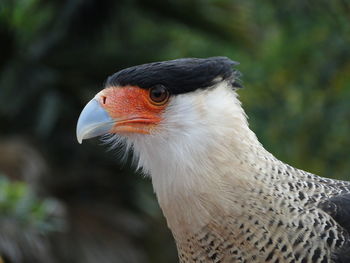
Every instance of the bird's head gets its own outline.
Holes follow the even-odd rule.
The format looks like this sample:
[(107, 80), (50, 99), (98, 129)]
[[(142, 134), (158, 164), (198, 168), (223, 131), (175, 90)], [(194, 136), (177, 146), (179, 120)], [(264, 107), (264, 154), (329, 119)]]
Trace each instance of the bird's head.
[[(235, 123), (234, 117), (245, 122), (245, 116), (236, 97), (235, 89), (241, 86), (238, 81), (239, 72), (232, 67), (237, 63), (225, 57), (213, 57), (208, 59), (189, 58), (139, 65), (119, 71), (107, 79), (105, 88), (96, 95), (84, 108), (79, 118), (77, 126), (77, 138), (80, 143), (85, 139), (103, 135), (112, 135), (108, 140), (117, 141), (124, 141), (138, 152), (143, 152), (150, 157), (155, 154), (159, 154), (161, 158), (169, 158), (172, 151), (164, 151), (171, 144), (173, 150), (183, 153), (188, 149), (188, 154), (195, 153), (190, 145), (197, 144), (195, 148), (200, 151), (210, 140), (223, 136), (224, 131), (230, 132)], [(172, 156), (178, 159), (180, 156)]]

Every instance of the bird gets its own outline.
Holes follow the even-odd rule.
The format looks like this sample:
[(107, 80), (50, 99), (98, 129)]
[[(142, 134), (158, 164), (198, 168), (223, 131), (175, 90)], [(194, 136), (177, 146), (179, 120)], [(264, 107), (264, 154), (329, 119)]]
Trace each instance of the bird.
[(242, 87), (241, 74), (236, 68), (238, 63), (226, 57), (210, 57), (206, 58), (186, 58), (143, 64), (123, 69), (108, 77), (103, 88), (83, 109), (78, 119), (76, 133), (78, 142), (99, 136), (113, 147), (122, 144), (126, 152), (131, 151), (137, 170), (150, 177), (159, 204), (177, 245), (179, 263), (229, 263), (233, 262), (248, 263), (270, 262), (275, 263), (350, 263), (350, 182), (325, 178), (293, 167), (281, 161), (265, 149), (250, 128), (238, 95)]

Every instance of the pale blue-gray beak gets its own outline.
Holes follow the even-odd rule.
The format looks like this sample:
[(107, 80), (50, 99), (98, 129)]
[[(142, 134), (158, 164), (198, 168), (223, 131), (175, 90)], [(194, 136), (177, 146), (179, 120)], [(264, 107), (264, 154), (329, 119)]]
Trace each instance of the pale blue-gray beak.
[(107, 134), (113, 126), (115, 122), (109, 115), (101, 106), (99, 102), (95, 99), (92, 99), (84, 108), (79, 117), (76, 130), (77, 141), (81, 144), (83, 140)]

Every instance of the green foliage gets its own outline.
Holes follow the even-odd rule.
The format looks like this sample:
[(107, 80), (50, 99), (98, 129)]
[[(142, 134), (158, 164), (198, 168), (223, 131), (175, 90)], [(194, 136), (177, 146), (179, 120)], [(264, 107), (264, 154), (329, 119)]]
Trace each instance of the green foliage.
[(10, 182), (5, 176), (1, 175), (0, 178), (0, 222), (10, 221), (25, 231), (29, 229), (32, 231), (36, 231), (42, 234), (46, 234), (52, 231), (59, 229), (59, 222), (56, 218), (52, 216), (52, 208), (53, 204), (51, 200), (47, 199), (43, 200), (39, 200), (28, 187), (28, 185), (22, 182)]

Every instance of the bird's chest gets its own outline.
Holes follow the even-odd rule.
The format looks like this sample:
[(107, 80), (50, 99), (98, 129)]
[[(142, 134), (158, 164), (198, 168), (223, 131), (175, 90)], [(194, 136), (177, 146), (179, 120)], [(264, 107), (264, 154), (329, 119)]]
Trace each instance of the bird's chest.
[(179, 257), (181, 263), (193, 263), (197, 262), (206, 263), (212, 262), (219, 263), (231, 263), (236, 262), (257, 263), (268, 262), (291, 263), (303, 263), (332, 262), (327, 242), (319, 242), (320, 237), (307, 227), (303, 228), (296, 226), (286, 226), (277, 221), (265, 226), (252, 218), (251, 220), (242, 220), (230, 218), (221, 218), (221, 221), (210, 224), (204, 227), (198, 232), (194, 234), (190, 233), (180, 238), (176, 238)]
[[(281, 257), (273, 252), (276, 245), (271, 239), (270, 233), (263, 225), (259, 225), (258, 221), (253, 222), (242, 218), (222, 217), (208, 224), (195, 234), (189, 233), (180, 239), (176, 237), (179, 256), (181, 263), (208, 262), (265, 262), (270, 252), (275, 261)], [(288, 261), (279, 261), (283, 263)]]
[(173, 231), (177, 244), (179, 257), (181, 263), (193, 263), (198, 262), (205, 263), (209, 262), (222, 263), (244, 262), (249, 263), (273, 262), (286, 263), (308, 263), (327, 262), (331, 263), (331, 250), (336, 246), (336, 242), (339, 238), (336, 233), (340, 233), (338, 227), (331, 221), (324, 217), (315, 209), (308, 210), (304, 208), (302, 212), (297, 209), (292, 209), (293, 213), (283, 208), (277, 209), (267, 206), (261, 210), (262, 203), (255, 203), (250, 205), (242, 207), (242, 213), (221, 214), (217, 212), (210, 222), (195, 231), (181, 232), (180, 234)]
[(298, 193), (288, 192), (283, 189), (269, 188), (262, 184), (254, 184), (249, 181), (239, 181), (238, 179), (233, 182), (217, 184), (212, 184), (210, 188), (195, 192), (194, 186), (187, 194), (174, 194), (172, 199), (168, 198), (168, 202), (161, 202), (167, 198), (159, 198), (162, 209), (175, 238), (181, 263), (193, 263), (197, 262), (206, 263), (212, 262), (219, 263), (249, 262), (254, 263), (268, 262), (277, 263), (331, 263), (332, 251), (344, 241), (338, 234), (340, 230), (336, 223), (327, 215), (308, 202), (309, 198), (305, 196), (298, 199)]

